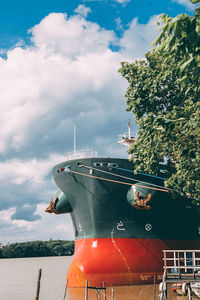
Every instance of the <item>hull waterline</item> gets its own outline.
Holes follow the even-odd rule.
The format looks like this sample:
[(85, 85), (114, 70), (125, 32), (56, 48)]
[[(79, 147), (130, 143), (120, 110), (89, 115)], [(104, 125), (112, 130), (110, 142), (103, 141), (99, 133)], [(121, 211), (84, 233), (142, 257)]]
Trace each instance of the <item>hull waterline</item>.
[(154, 280), (159, 281), (163, 272), (163, 260), (162, 249), (184, 249), (186, 245), (190, 245), (191, 249), (195, 249), (199, 247), (199, 243), (195, 241), (186, 241), (150, 239), (110, 239), (86, 239), (75, 241), (75, 253), (70, 267), (68, 271), (67, 278), (68, 287), (84, 287), (87, 279), (89, 286), (97, 286), (101, 287), (103, 283), (107, 286), (134, 285), (154, 283)]

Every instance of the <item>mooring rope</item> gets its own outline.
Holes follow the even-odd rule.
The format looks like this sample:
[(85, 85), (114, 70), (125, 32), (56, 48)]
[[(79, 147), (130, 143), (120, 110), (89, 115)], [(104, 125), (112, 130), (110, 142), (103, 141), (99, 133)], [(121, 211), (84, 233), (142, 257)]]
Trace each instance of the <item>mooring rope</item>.
[[(133, 181), (138, 182), (138, 181), (137, 179), (131, 178), (121, 175), (117, 174), (102, 170), (92, 167), (88, 166), (83, 164), (83, 165), (80, 166), (83, 167), (94, 170), (94, 171), (98, 171), (106, 174), (114, 176), (119, 177), (124, 179)], [(172, 189), (168, 188), (158, 185), (152, 183), (148, 183), (148, 184), (163, 190), (165, 189), (167, 191), (172, 191)], [(146, 182), (139, 180), (139, 183), (140, 182), (144, 184), (147, 184), (147, 182)], [(149, 186), (148, 188), (150, 188)]]
[[(116, 183), (127, 185), (128, 185), (132, 186), (133, 184), (131, 183), (118, 181), (114, 180), (101, 177), (91, 175), (82, 173), (80, 172), (73, 171), (70, 169), (69, 173), (80, 175), (88, 177), (97, 179), (111, 182)], [(166, 192), (168, 192), (168, 190), (155, 188), (146, 186), (139, 185), (135, 184), (134, 186), (140, 187), (148, 189), (156, 190)]]

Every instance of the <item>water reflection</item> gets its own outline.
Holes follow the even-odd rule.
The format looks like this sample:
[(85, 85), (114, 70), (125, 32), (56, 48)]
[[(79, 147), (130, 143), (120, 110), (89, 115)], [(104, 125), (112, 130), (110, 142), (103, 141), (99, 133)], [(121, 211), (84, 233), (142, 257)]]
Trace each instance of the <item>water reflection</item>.
[[(114, 298), (114, 300), (158, 300), (159, 298), (159, 286), (157, 283), (154, 287), (154, 285), (146, 285), (124, 286), (117, 286), (113, 287), (114, 295), (115, 296), (113, 297), (111, 288), (106, 288), (106, 300), (111, 300)], [(67, 295), (67, 300), (84, 300), (85, 298), (85, 289), (83, 288), (68, 288)], [(97, 294), (96, 290), (88, 290), (88, 300), (103, 300), (105, 299), (104, 292), (102, 289), (99, 294), (98, 292)], [(170, 286), (168, 288), (168, 300), (180, 300), (187, 299), (187, 297), (184, 297), (176, 294), (172, 292), (171, 293)]]

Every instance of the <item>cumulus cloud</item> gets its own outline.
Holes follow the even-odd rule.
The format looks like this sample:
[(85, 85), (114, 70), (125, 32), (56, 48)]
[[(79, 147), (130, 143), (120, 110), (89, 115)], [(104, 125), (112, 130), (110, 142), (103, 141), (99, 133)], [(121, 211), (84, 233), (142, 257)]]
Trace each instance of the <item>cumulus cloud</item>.
[(47, 204), (50, 198), (54, 198), (57, 188), (53, 182), (52, 177), (50, 173), (53, 166), (58, 163), (65, 160), (65, 156), (53, 154), (49, 156), (45, 159), (39, 160), (34, 159), (26, 161), (14, 159), (0, 163), (0, 183), (1, 193), (0, 210), (15, 208), (11, 216), (10, 215), (11, 220), (15, 220), (18, 222), (13, 224), (20, 224), (30, 226), (29, 222), (33, 222), (42, 219), (40, 215), (36, 213), (38, 203), (43, 202)]
[(73, 16), (68, 19), (66, 14), (58, 13), (52, 13), (41, 21), (38, 25), (34, 26), (30, 31), (33, 35), (32, 40), (39, 50), (44, 50), (46, 55), (57, 54), (55, 53), (61, 54), (65, 56), (70, 61), (87, 53), (98, 53), (107, 50), (108, 46), (115, 41), (115, 35), (113, 31), (106, 30), (100, 27), (98, 24), (87, 21), (80, 16)]
[[(126, 150), (120, 146), (117, 148), (117, 135), (126, 129), (127, 120), (130, 116), (125, 110), (126, 106), (124, 96), (127, 84), (118, 72), (120, 61), (133, 59), (143, 56), (148, 49), (156, 33), (156, 27), (152, 18), (146, 25), (139, 24), (137, 19), (133, 20), (119, 40), (113, 31), (104, 29), (95, 23), (87, 21), (84, 17), (89, 11), (79, 6), (76, 15), (68, 16), (62, 13), (53, 13), (48, 15), (30, 30), (31, 38), (31, 45), (23, 47), (19, 45), (8, 51), (6, 59), (0, 58), (0, 107), (1, 111), (0, 152), (1, 159), (0, 168), (0, 183), (1, 193), (0, 210), (9, 211), (11, 215), (7, 215), (7, 224), (11, 231), (22, 233), (27, 237), (34, 238), (34, 230), (39, 229), (40, 222), (46, 231), (48, 221), (52, 223), (52, 236), (60, 216), (49, 216), (41, 212), (41, 207), (46, 206), (57, 189), (50, 174), (52, 166), (66, 159), (63, 153), (73, 149), (73, 125), (77, 124), (77, 148), (93, 148), (99, 151), (100, 155), (112, 156), (114, 151), (115, 156), (120, 155), (126, 157)], [(119, 51), (114, 51), (114, 46), (118, 46)], [(60, 226), (59, 233), (63, 223), (59, 221)]]
[(86, 5), (80, 5), (73, 11), (84, 17), (87, 17), (88, 14), (92, 12), (90, 8), (85, 6)]
[(15, 208), (11, 208), (8, 210), (1, 210), (0, 218), (1, 234), (1, 243), (5, 244), (8, 242), (12, 243), (13, 242), (23, 242), (29, 240), (48, 240), (51, 238), (56, 239), (60, 239), (73, 240), (74, 238), (73, 230), (71, 220), (69, 215), (60, 215), (56, 216), (54, 215), (50, 215), (44, 212), (45, 208), (46, 208), (45, 204), (38, 204), (36, 210), (35, 214), (40, 216), (40, 219), (31, 222), (26, 220), (14, 219), (13, 216), (15, 213)]
[(134, 58), (140, 58), (144, 57), (144, 55), (150, 48), (151, 43), (153, 42), (158, 34), (158, 30), (156, 25), (157, 17), (158, 16), (154, 16), (149, 20), (148, 24), (139, 24), (137, 18), (133, 19), (129, 26), (129, 27), (124, 33), (123, 37), (120, 39), (119, 44), (121, 46), (123, 55), (129, 59), (133, 58), (133, 54), (134, 54)]
[[(64, 14), (58, 13), (52, 13), (31, 29), (32, 39), (32, 46), (24, 48), (17, 47), (9, 51), (6, 59), (0, 59), (0, 76), (5, 79), (0, 81), (0, 92), (1, 100), (0, 105), (1, 113), (0, 152), (8, 154), (12, 152), (20, 154), (23, 148), (26, 156), (39, 155), (45, 151), (54, 151), (64, 145), (67, 149), (66, 137), (70, 135), (74, 122), (81, 123), (81, 128), (85, 128), (84, 134), (92, 135), (97, 127), (92, 127), (88, 125), (97, 122), (102, 129), (117, 115), (121, 115), (125, 120), (125, 104), (123, 100), (126, 84), (117, 71), (120, 66), (120, 61), (127, 59), (133, 59), (144, 55), (155, 35), (156, 30), (152, 20), (146, 25), (141, 25), (134, 19), (121, 39), (117, 39), (113, 31), (105, 30), (95, 23), (89, 22), (79, 16), (73, 16), (69, 18)], [(117, 45), (121, 47), (121, 52), (112, 52), (112, 45)]]
[(45, 179), (46, 177), (49, 173), (52, 167), (57, 163), (65, 160), (66, 156), (58, 154), (54, 154), (39, 160), (35, 159), (27, 160), (20, 160), (16, 159), (8, 160), (4, 162), (0, 163), (0, 178), (1, 182), (3, 181), (17, 185), (20, 185), (26, 182), (28, 182), (34, 187), (43, 185), (46, 183)]
[(123, 27), (122, 22), (120, 17), (119, 16), (116, 20), (115, 18), (116, 28), (118, 30), (123, 30)]
[(192, 11), (199, 5), (195, 5), (193, 4), (188, 0), (172, 0), (172, 2), (176, 2), (186, 7), (188, 10)]

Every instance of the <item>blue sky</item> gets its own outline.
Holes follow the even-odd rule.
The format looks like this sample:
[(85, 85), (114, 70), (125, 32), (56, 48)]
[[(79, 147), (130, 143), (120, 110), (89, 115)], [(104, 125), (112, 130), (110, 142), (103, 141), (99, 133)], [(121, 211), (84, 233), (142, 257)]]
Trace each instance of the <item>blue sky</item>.
[(92, 10), (88, 17), (88, 21), (96, 22), (103, 28), (114, 30), (120, 34), (116, 27), (116, 21), (119, 17), (124, 28), (125, 28), (134, 17), (138, 18), (139, 22), (144, 24), (148, 22), (149, 18), (153, 15), (158, 15), (164, 12), (173, 17), (178, 14), (184, 12), (191, 13), (189, 0), (176, 1), (166, 0), (162, 1), (156, 0), (142, 0), (138, 1), (134, 0), (129, 1), (101, 0), (88, 0), (83, 1), (71, 0), (47, 1), (45, 0), (41, 1), (37, 0), (33, 1), (17, 0), (10, 0), (6, 1), (2, 1), (0, 5), (0, 37), (0, 47), (3, 48), (12, 47), (18, 40), (23, 39), (28, 40), (27, 31), (33, 26), (41, 21), (44, 17), (53, 12), (60, 13), (67, 12), (68, 15), (73, 14), (74, 10), (80, 5), (84, 5)]
[(121, 61), (131, 61), (135, 59), (142, 58), (149, 49), (152, 42), (158, 34), (156, 23), (156, 17), (163, 12), (173, 17), (180, 13), (194, 14), (189, 0), (166, 0), (162, 1), (144, 0), (129, 0), (39, 1), (12, 0), (0, 4), (0, 108), (1, 112), (0, 151), (0, 186), (1, 190), (0, 211), (0, 226), (1, 230), (0, 243), (42, 239), (73, 239), (73, 233), (70, 218), (65, 215), (57, 216), (44, 213), (45, 208), (58, 190), (51, 176), (51, 170), (54, 165), (65, 160), (66, 153), (73, 150), (73, 126), (77, 125), (77, 148), (82, 149), (92, 148), (98, 151), (99, 156), (126, 157), (126, 149), (117, 144), (117, 135), (127, 130), (127, 122), (130, 117), (136, 133), (135, 123), (131, 114), (126, 112), (126, 101), (124, 97), (127, 85), (118, 72)]

